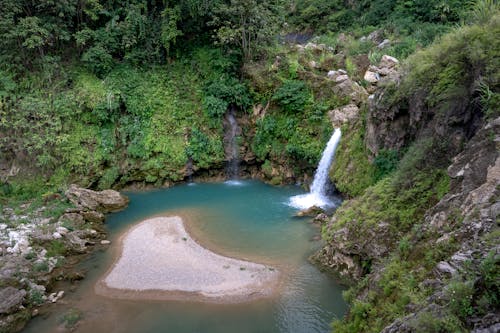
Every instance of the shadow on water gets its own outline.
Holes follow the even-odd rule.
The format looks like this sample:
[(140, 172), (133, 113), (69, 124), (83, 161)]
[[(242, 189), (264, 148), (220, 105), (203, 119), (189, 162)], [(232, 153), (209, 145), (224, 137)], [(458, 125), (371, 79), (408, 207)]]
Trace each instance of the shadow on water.
[(87, 276), (57, 304), (51, 306), (50, 313), (35, 319), (26, 327), (26, 332), (56, 332), (61, 328), (61, 316), (70, 308), (76, 308), (83, 314), (75, 332), (202, 332), (206, 333), (215, 332), (329, 332), (331, 319), (343, 316), (347, 308), (341, 296), (342, 289), (333, 279), (319, 271), (306, 260), (321, 244), (310, 241), (320, 231), (304, 221), (291, 218), (296, 211), (287, 204), (290, 197), (304, 192), (296, 187), (274, 187), (258, 182), (240, 180), (238, 185), (231, 183), (204, 183), (176, 186), (169, 189), (128, 194), (131, 200), (128, 208), (121, 212), (109, 215), (106, 223), (112, 244), (117, 244), (118, 237), (133, 224), (153, 215), (182, 213), (186, 218), (190, 231), (200, 243), (219, 252), (239, 258), (263, 259), (280, 267), (287, 267), (284, 287), (281, 293), (275, 297), (246, 303), (225, 305), (182, 301), (138, 301), (109, 299), (95, 294), (94, 285), (112, 265), (119, 250), (112, 246), (108, 251), (94, 253), (81, 267), (89, 272)]

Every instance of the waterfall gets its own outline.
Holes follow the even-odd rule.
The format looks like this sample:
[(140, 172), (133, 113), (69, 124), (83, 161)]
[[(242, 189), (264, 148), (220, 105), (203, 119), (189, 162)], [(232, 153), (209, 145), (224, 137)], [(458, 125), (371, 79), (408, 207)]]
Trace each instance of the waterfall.
[(225, 151), (227, 164), (226, 171), (226, 175), (228, 179), (233, 180), (238, 179), (239, 175), (239, 148), (237, 140), (238, 134), (240, 129), (236, 120), (235, 114), (235, 110), (232, 106), (227, 114), (227, 119), (228, 127), (226, 131), (225, 138), (224, 140), (226, 144)]
[(326, 194), (328, 181), (328, 172), (333, 161), (336, 149), (341, 138), (341, 131), (338, 127), (334, 132), (327, 144), (317, 168), (312, 185), (308, 194), (295, 196), (290, 199), (290, 205), (297, 208), (304, 209), (314, 206), (316, 206), (324, 208), (332, 205)]

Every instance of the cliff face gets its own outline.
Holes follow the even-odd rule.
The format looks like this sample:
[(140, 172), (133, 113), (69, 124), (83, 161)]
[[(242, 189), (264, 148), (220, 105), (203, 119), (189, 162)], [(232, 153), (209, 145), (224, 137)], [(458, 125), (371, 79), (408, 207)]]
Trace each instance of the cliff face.
[[(364, 172), (348, 176), (366, 178), (367, 171), (373, 173), (364, 186), (350, 186), (337, 170), (332, 170), (332, 178), (348, 189), (354, 189), (354, 198), (346, 201), (323, 227), (323, 236), (328, 244), (312, 258), (336, 272), (346, 280), (357, 281), (346, 294), (352, 306), (348, 317), (333, 324), (337, 332), (380, 332), (459, 331), (488, 329), (493, 332), (499, 329), (499, 283), (500, 251), (498, 225), (500, 182), (500, 120), (497, 103), (491, 103), (491, 96), (498, 96), (499, 86), (498, 71), (491, 68), (498, 60), (499, 42), (480, 34), (499, 30), (499, 20), (495, 17), (482, 26), (463, 27), (426, 50), (416, 54), (399, 68), (399, 75), (392, 75), (378, 83), (375, 93), (369, 97), (365, 120), (348, 123), (348, 130), (355, 133), (345, 137), (344, 148), (359, 152), (348, 156), (351, 170)], [(495, 50), (478, 57), (476, 53), (488, 48)], [(398, 161), (391, 160), (388, 156), (395, 156)], [(467, 45), (475, 45), (475, 51)]]

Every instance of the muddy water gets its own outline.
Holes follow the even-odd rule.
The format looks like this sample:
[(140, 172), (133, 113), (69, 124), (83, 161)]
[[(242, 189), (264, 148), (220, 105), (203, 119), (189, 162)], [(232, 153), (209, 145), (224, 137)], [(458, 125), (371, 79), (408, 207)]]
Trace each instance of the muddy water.
[[(106, 251), (96, 253), (81, 266), (88, 271), (87, 277), (71, 290), (67, 291), (66, 296), (46, 314), (31, 321), (25, 331), (38, 333), (64, 331), (63, 316), (70, 309), (75, 309), (82, 316), (76, 327), (76, 332), (171, 332), (175, 333), (190, 332), (242, 332), (329, 332), (331, 319), (345, 315), (346, 307), (341, 295), (342, 288), (330, 277), (320, 272), (307, 261), (308, 256), (321, 244), (310, 240), (320, 231), (304, 221), (292, 218), (295, 210), (287, 205), (290, 197), (304, 192), (295, 187), (273, 187), (257, 182), (180, 185), (170, 189), (128, 194), (131, 200), (129, 207), (124, 211), (109, 216), (106, 222), (113, 245)], [(182, 215), (191, 235), (202, 245), (220, 254), (274, 265), (286, 274), (279, 293), (274, 297), (241, 304), (216, 304), (187, 301), (155, 301), (121, 300), (95, 295), (94, 286), (110, 267), (119, 253), (118, 240), (127, 228), (148, 217), (156, 215)]]

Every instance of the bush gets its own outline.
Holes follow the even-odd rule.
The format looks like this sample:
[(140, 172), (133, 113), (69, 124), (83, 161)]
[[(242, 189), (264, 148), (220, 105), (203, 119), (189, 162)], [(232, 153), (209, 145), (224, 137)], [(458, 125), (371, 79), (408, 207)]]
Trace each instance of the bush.
[(449, 284), (446, 293), (449, 299), (449, 307), (452, 312), (459, 318), (464, 321), (474, 313), (473, 302), (474, 286), (472, 281), (460, 282), (462, 281), (456, 281)]
[(375, 158), (373, 162), (375, 169), (374, 177), (375, 181), (377, 181), (383, 178), (388, 175), (396, 169), (399, 161), (399, 152), (396, 150), (390, 150), (382, 149)]
[(293, 80), (289, 80), (284, 83), (281, 87), (277, 89), (273, 96), (272, 100), (277, 102), (283, 109), (289, 113), (296, 113), (304, 111), (305, 106), (310, 102), (311, 98), (311, 94), (306, 84), (302, 81)]
[(210, 121), (210, 127), (215, 128), (220, 127), (222, 118), (228, 108), (229, 104), (228, 102), (222, 99), (210, 95), (204, 98), (202, 104), (203, 102), (203, 109), (205, 114)]
[(90, 48), (82, 55), (82, 62), (86, 64), (87, 68), (97, 75), (98, 77), (102, 77), (111, 71), (114, 62), (112, 56), (102, 46), (98, 45)]

